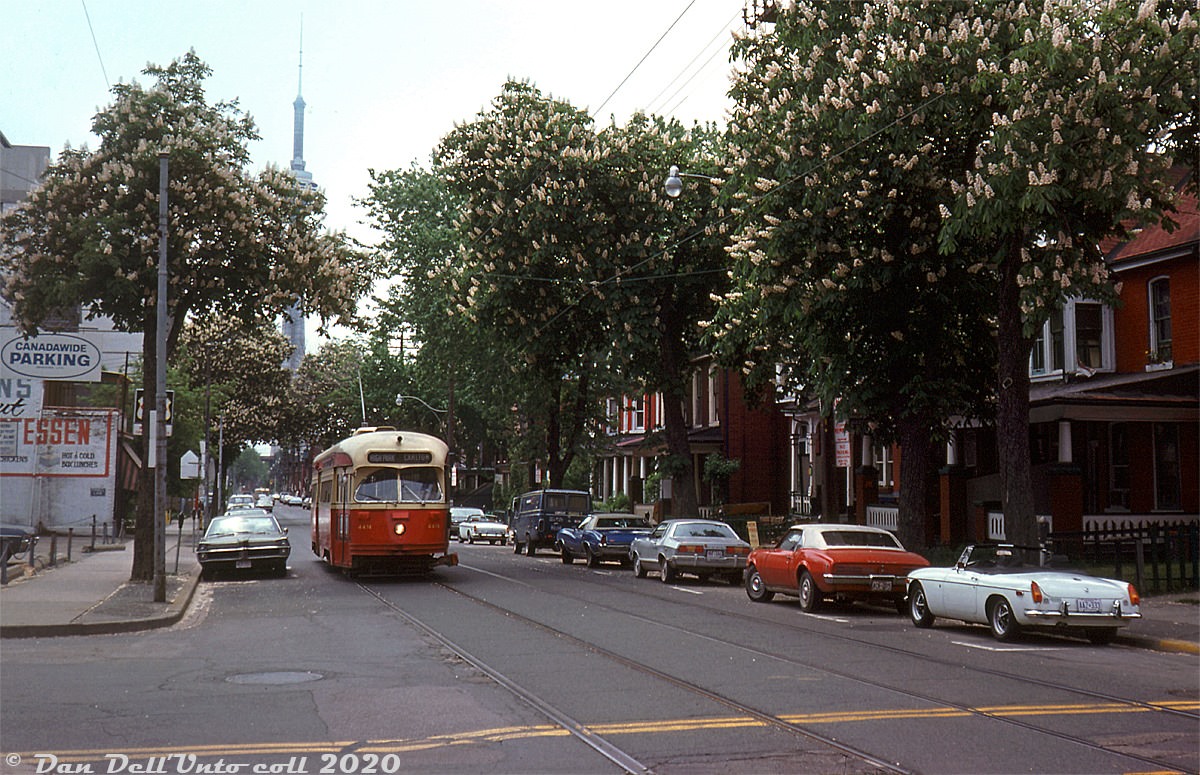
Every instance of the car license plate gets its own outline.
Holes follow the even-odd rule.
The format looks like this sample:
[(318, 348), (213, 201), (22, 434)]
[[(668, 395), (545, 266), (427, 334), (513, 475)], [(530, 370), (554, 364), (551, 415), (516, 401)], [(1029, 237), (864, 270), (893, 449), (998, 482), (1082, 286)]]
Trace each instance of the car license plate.
[(234, 562), (237, 569), (248, 569), (252, 567), (252, 564), (250, 560), (238, 560)]
[(708, 549), (706, 555), (708, 559), (713, 560), (719, 560), (724, 558), (725, 554), (724, 550), (720, 549)]
[(1102, 610), (1101, 600), (1097, 599), (1076, 599), (1076, 611), (1083, 613), (1100, 613)]
[(893, 580), (890, 578), (873, 578), (871, 581), (871, 591), (876, 592), (891, 592), (893, 585)]

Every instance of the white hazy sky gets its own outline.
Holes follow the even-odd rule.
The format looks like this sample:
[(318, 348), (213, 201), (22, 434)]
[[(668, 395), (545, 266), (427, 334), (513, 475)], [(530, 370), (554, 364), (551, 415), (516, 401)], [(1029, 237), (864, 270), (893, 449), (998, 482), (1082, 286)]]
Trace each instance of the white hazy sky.
[[(433, 147), (457, 122), (471, 119), (495, 97), (508, 76), (530, 80), (544, 92), (594, 112), (617, 90), (599, 114), (602, 125), (613, 115), (620, 122), (639, 109), (692, 121), (723, 121), (727, 107), (729, 31), (741, 27), (741, 0), (433, 0), (0, 0), (0, 129), (12, 144), (49, 146), (55, 156), (65, 145), (97, 147), (89, 126), (94, 113), (111, 102), (110, 84), (151, 80), (140, 73), (147, 63), (167, 64), (192, 48), (214, 71), (207, 85), (209, 102), (235, 98), (256, 121), (263, 139), (250, 148), (255, 169), (271, 163), (286, 167), (292, 156), (293, 116), (303, 24), (303, 97), (307, 103), (304, 154), (308, 169), (328, 196), (328, 225), (370, 243), (374, 239), (353, 199), (367, 194), (368, 169), (393, 169), (426, 162)], [(678, 23), (623, 86), (617, 87), (682, 13)]]

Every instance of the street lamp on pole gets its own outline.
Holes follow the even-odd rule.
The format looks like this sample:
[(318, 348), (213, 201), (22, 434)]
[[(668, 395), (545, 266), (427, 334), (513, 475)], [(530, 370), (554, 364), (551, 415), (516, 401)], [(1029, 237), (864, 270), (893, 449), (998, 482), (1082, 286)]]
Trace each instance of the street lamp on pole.
[(396, 406), (401, 406), (405, 400), (415, 400), (431, 411), (437, 414), (445, 414), (449, 410), (435, 408), (422, 399), (416, 396), (397, 394), (395, 401)]
[(713, 186), (719, 185), (720, 181), (716, 178), (706, 175), (693, 174), (680, 172), (679, 167), (675, 165), (671, 165), (664, 186), (665, 192), (669, 198), (675, 198), (679, 197), (683, 189), (683, 183), (682, 178), (694, 178), (708, 181)]

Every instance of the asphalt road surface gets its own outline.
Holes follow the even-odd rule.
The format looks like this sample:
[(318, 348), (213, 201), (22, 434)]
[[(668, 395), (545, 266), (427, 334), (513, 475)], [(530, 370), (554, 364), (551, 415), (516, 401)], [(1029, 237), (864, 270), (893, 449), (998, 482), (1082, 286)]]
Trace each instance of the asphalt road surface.
[(564, 564), (548, 551), (530, 559), (502, 546), (452, 544), (462, 563), (422, 579), (348, 578), (317, 563), (310, 553), (305, 513), (298, 508), (278, 507), (294, 544), (287, 577), (224, 576), (202, 583), (187, 618), (174, 628), (136, 634), (0, 642), (0, 772), (542, 773), (589, 772), (723, 773), (728, 772), (1114, 773), (1200, 771), (1200, 700), (1196, 657), (1034, 635), (1012, 644), (995, 643), (986, 628), (939, 622), (932, 630), (919, 630), (889, 608), (849, 607), (804, 614), (791, 599), (756, 605), (737, 587), (685, 577), (670, 585), (610, 563), (596, 569)]

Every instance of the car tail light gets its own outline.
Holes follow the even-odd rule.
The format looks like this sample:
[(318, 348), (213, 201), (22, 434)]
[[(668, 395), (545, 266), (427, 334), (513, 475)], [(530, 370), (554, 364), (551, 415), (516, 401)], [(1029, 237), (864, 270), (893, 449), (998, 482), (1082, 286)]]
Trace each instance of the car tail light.
[(1043, 593), (1039, 586), (1036, 582), (1031, 582), (1030, 589), (1032, 601), (1039, 604), (1043, 602)]
[(1131, 583), (1127, 585), (1127, 590), (1130, 601), (1132, 605), (1140, 605), (1140, 597), (1134, 585)]
[(676, 549), (677, 553), (689, 554), (702, 554), (706, 551), (704, 545), (700, 544), (683, 544)]
[(726, 546), (726, 554), (737, 555), (748, 555), (750, 551), (749, 547), (735, 546)]

